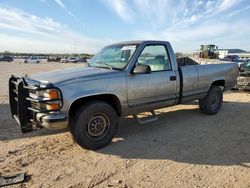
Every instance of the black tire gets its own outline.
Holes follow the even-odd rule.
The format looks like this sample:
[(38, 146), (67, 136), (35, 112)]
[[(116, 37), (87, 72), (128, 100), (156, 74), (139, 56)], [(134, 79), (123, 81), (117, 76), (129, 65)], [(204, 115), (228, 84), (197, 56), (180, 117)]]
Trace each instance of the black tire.
[(113, 107), (106, 103), (101, 101), (92, 101), (82, 106), (77, 112), (70, 126), (70, 130), (74, 140), (81, 146), (86, 149), (95, 150), (103, 147), (109, 144), (112, 140), (116, 133), (117, 129), (117, 114)]
[(208, 93), (204, 99), (199, 100), (199, 105), (201, 112), (202, 112), (209, 115), (213, 115), (219, 112), (220, 109), (222, 105), (223, 99), (223, 93), (222, 89), (218, 86), (214, 85), (212, 85), (209, 90)]

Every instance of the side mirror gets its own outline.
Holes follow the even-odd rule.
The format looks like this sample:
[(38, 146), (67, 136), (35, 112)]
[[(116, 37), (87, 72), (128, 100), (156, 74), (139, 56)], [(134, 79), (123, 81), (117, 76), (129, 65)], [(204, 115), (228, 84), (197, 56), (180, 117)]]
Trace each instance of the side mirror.
[(135, 66), (132, 72), (134, 74), (146, 74), (151, 73), (151, 69), (149, 65), (141, 64), (139, 64)]

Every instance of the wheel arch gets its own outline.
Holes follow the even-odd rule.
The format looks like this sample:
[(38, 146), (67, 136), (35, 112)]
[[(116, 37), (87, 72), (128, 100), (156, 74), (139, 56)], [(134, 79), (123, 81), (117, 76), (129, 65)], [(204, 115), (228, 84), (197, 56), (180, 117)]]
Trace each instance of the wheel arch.
[(116, 95), (112, 94), (97, 94), (99, 95), (95, 95), (89, 96), (81, 97), (77, 99), (72, 102), (69, 108), (69, 121), (75, 116), (76, 112), (79, 108), (81, 106), (91, 101), (102, 101), (107, 103), (113, 107), (119, 116), (121, 116), (122, 112), (122, 108), (121, 103), (119, 99)]
[(218, 79), (220, 80), (216, 80), (212, 82), (211, 86), (215, 85), (223, 88), (222, 89), (226, 88), (225, 87), (225, 80), (223, 79)]

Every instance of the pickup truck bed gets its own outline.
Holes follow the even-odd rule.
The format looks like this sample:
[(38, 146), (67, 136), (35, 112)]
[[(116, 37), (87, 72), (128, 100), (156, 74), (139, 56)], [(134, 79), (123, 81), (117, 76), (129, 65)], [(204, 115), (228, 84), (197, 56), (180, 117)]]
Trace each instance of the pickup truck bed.
[[(181, 58), (177, 58), (178, 69), (181, 76), (180, 81), (180, 98), (182, 98), (178, 101), (184, 102), (193, 101), (193, 95), (196, 99), (196, 100), (204, 97), (209, 89), (210, 85), (211, 87), (211, 82), (217, 81), (218, 82), (222, 82), (224, 83), (220, 83), (224, 86), (224, 91), (232, 88), (235, 84), (235, 80), (230, 81), (231, 77), (235, 77), (235, 72), (237, 72), (237, 65), (233, 63), (227, 63), (213, 64), (212, 66), (209, 64), (204, 64), (202, 65), (198, 63), (192, 59), (188, 57), (183, 57)], [(231, 72), (231, 74), (225, 75), (221, 74), (224, 72)], [(224, 84), (225, 80), (228, 80), (228, 82)]]

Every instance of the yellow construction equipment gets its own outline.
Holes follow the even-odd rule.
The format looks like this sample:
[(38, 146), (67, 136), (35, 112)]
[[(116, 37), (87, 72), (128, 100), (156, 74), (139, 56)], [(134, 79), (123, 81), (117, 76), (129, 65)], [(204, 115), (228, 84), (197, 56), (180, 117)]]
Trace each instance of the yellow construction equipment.
[(194, 55), (194, 57), (203, 58), (210, 59), (214, 59), (218, 58), (218, 54), (219, 55), (216, 51), (218, 48), (219, 47), (211, 44), (208, 45), (200, 45), (200, 50), (195, 52)]

